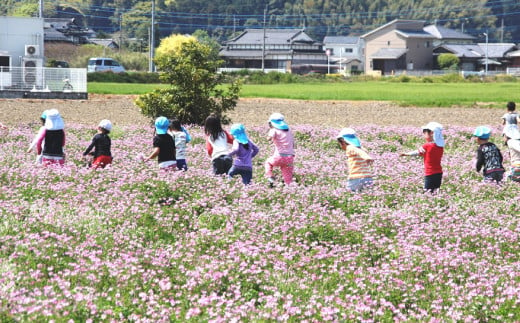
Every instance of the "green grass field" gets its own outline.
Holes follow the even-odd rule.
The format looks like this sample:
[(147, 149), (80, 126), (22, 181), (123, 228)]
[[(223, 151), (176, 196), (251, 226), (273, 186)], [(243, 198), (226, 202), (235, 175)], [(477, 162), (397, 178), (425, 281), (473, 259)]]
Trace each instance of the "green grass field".
[[(493, 106), (497, 103), (501, 106), (508, 101), (520, 101), (520, 83), (413, 83), (379, 82), (330, 83), (310, 83), (255, 85), (247, 84), (242, 86), (241, 97), (250, 98), (257, 97), (308, 100), (364, 100), (391, 101), (406, 106), (410, 105), (427, 107), (432, 106), (447, 107), (456, 105), (465, 106), (470, 106), (478, 103)], [(142, 94), (166, 85), (151, 84), (106, 83), (88, 83), (88, 93), (109, 94)]]

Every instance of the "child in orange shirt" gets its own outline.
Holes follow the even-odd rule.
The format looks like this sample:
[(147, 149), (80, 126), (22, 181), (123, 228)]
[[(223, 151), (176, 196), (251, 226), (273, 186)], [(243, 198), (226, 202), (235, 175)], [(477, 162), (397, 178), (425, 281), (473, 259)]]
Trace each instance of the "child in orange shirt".
[(349, 171), (348, 180), (348, 188), (354, 192), (358, 192), (372, 185), (373, 185), (373, 174), (371, 168), (373, 161), (372, 157), (361, 147), (361, 143), (354, 130), (350, 128), (343, 128), (336, 138), (342, 150), (346, 152)]

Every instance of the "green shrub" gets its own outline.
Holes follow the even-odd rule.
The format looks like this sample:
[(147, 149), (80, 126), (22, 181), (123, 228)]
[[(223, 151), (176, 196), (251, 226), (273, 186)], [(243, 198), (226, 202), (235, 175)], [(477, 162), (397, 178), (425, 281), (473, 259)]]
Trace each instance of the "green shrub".
[(95, 72), (87, 74), (87, 82), (95, 82), (118, 83), (129, 83), (152, 84), (161, 83), (160, 78), (158, 73), (138, 72), (123, 73), (103, 72)]

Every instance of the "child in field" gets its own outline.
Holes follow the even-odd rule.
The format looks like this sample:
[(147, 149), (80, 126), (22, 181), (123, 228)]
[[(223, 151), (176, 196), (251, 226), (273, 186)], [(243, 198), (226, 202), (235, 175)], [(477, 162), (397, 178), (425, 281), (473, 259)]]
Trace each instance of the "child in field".
[[(36, 142), (35, 147), (42, 147), (41, 156), (41, 163), (44, 165), (56, 164), (63, 165), (65, 160), (65, 156), (64, 149), (65, 141), (64, 122), (58, 110), (54, 109), (46, 110), (45, 116), (46, 115), (44, 126), (44, 131), (38, 133), (37, 137), (35, 138)], [(32, 151), (33, 148), (29, 148), (28, 152)]]
[(176, 164), (178, 169), (186, 171), (188, 169), (186, 159), (186, 155), (187, 143), (191, 142), (191, 137), (185, 128), (181, 126), (180, 120), (174, 119), (170, 121), (170, 125), (168, 131), (169, 134), (174, 138), (176, 150)]
[(348, 188), (354, 192), (360, 192), (365, 188), (371, 186), (373, 183), (371, 167), (373, 160), (366, 151), (361, 147), (361, 143), (354, 130), (350, 128), (343, 128), (336, 138), (342, 150), (346, 151), (349, 172), (348, 179)]
[(36, 160), (36, 164), (39, 164), (38, 165), (42, 163), (42, 150), (43, 148), (41, 144), (37, 146), (38, 140), (41, 136), (44, 136), (45, 130), (45, 123), (47, 110), (45, 110), (40, 117), (41, 124), (42, 124), (38, 132), (31, 143), (29, 148), (27, 152), (30, 153), (32, 150), (36, 149), (37, 155)]
[(239, 174), (242, 178), (242, 183), (246, 185), (251, 182), (253, 170), (252, 163), (252, 159), (259, 153), (259, 149), (247, 136), (244, 125), (240, 124), (234, 124), (230, 129), (231, 134), (234, 138), (233, 146), (229, 156), (236, 156), (234, 163), (228, 173), (230, 177)]
[(476, 169), (478, 173), (482, 168), (484, 180), (494, 181), (500, 183), (503, 177), (505, 171), (502, 164), (503, 160), (502, 154), (497, 146), (489, 141), (491, 133), (491, 129), (485, 126), (480, 126), (475, 129), (473, 134), (479, 146), (477, 150), (477, 156)]
[(423, 157), (424, 161), (424, 188), (425, 192), (433, 193), (440, 188), (442, 182), (443, 170), (441, 164), (441, 162), (443, 155), (445, 143), (442, 133), (442, 125), (436, 122), (431, 122), (426, 125), (421, 127), (423, 132), (423, 136), (426, 141), (427, 142), (416, 150), (409, 152), (400, 154), (400, 156), (415, 156), (419, 155)]
[(513, 125), (509, 125), (505, 127), (503, 135), (505, 143), (509, 150), (511, 166), (511, 171), (508, 178), (516, 182), (520, 182), (520, 132), (517, 126)]
[(168, 170), (176, 167), (176, 149), (174, 140), (172, 136), (168, 134), (169, 120), (165, 117), (158, 117), (155, 122), (155, 135), (153, 139), (153, 150), (149, 156), (143, 159), (144, 162), (153, 159), (157, 157), (159, 167), (164, 170)]
[(293, 179), (294, 163), (294, 158), (295, 154), (294, 149), (294, 139), (293, 134), (285, 120), (284, 116), (279, 113), (273, 113), (269, 118), (268, 124), (270, 129), (268, 134), (268, 138), (274, 145), (274, 154), (266, 160), (265, 167), (265, 172), (271, 187), (274, 186), (275, 179), (273, 175), (273, 171), (274, 167), (280, 167), (285, 185), (291, 184)]
[(206, 147), (208, 154), (211, 158), (214, 175), (227, 174), (232, 165), (233, 161), (232, 157), (229, 156), (230, 150), (230, 146), (233, 142), (233, 137), (226, 131), (222, 127), (220, 119), (217, 115), (212, 114), (205, 119), (204, 131), (206, 136)]
[[(112, 163), (111, 146), (111, 140), (109, 134), (112, 129), (112, 124), (109, 120), (103, 119), (99, 124), (97, 128), (97, 134), (93, 138), (91, 143), (83, 153), (83, 156), (92, 155), (93, 159), (91, 166), (95, 169), (99, 168), (103, 168)], [(94, 147), (94, 150), (91, 154), (91, 151)]]
[(515, 110), (517, 105), (513, 102), (508, 102), (507, 105), (507, 113), (505, 113), (502, 117), (502, 124), (505, 126), (509, 124), (518, 125), (518, 120), (519, 116), (517, 112)]

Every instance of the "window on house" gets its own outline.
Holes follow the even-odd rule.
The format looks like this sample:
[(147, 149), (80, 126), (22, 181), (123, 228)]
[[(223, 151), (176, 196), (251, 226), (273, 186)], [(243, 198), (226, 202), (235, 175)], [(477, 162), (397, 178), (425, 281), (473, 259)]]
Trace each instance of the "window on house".
[(392, 41), (387, 41), (387, 45), (390, 46), (391, 42)]
[(425, 48), (429, 48), (430, 47), (430, 43), (431, 42), (427, 41), (425, 43)]
[(351, 48), (345, 48), (344, 51), (346, 53), (353, 53), (353, 49)]

